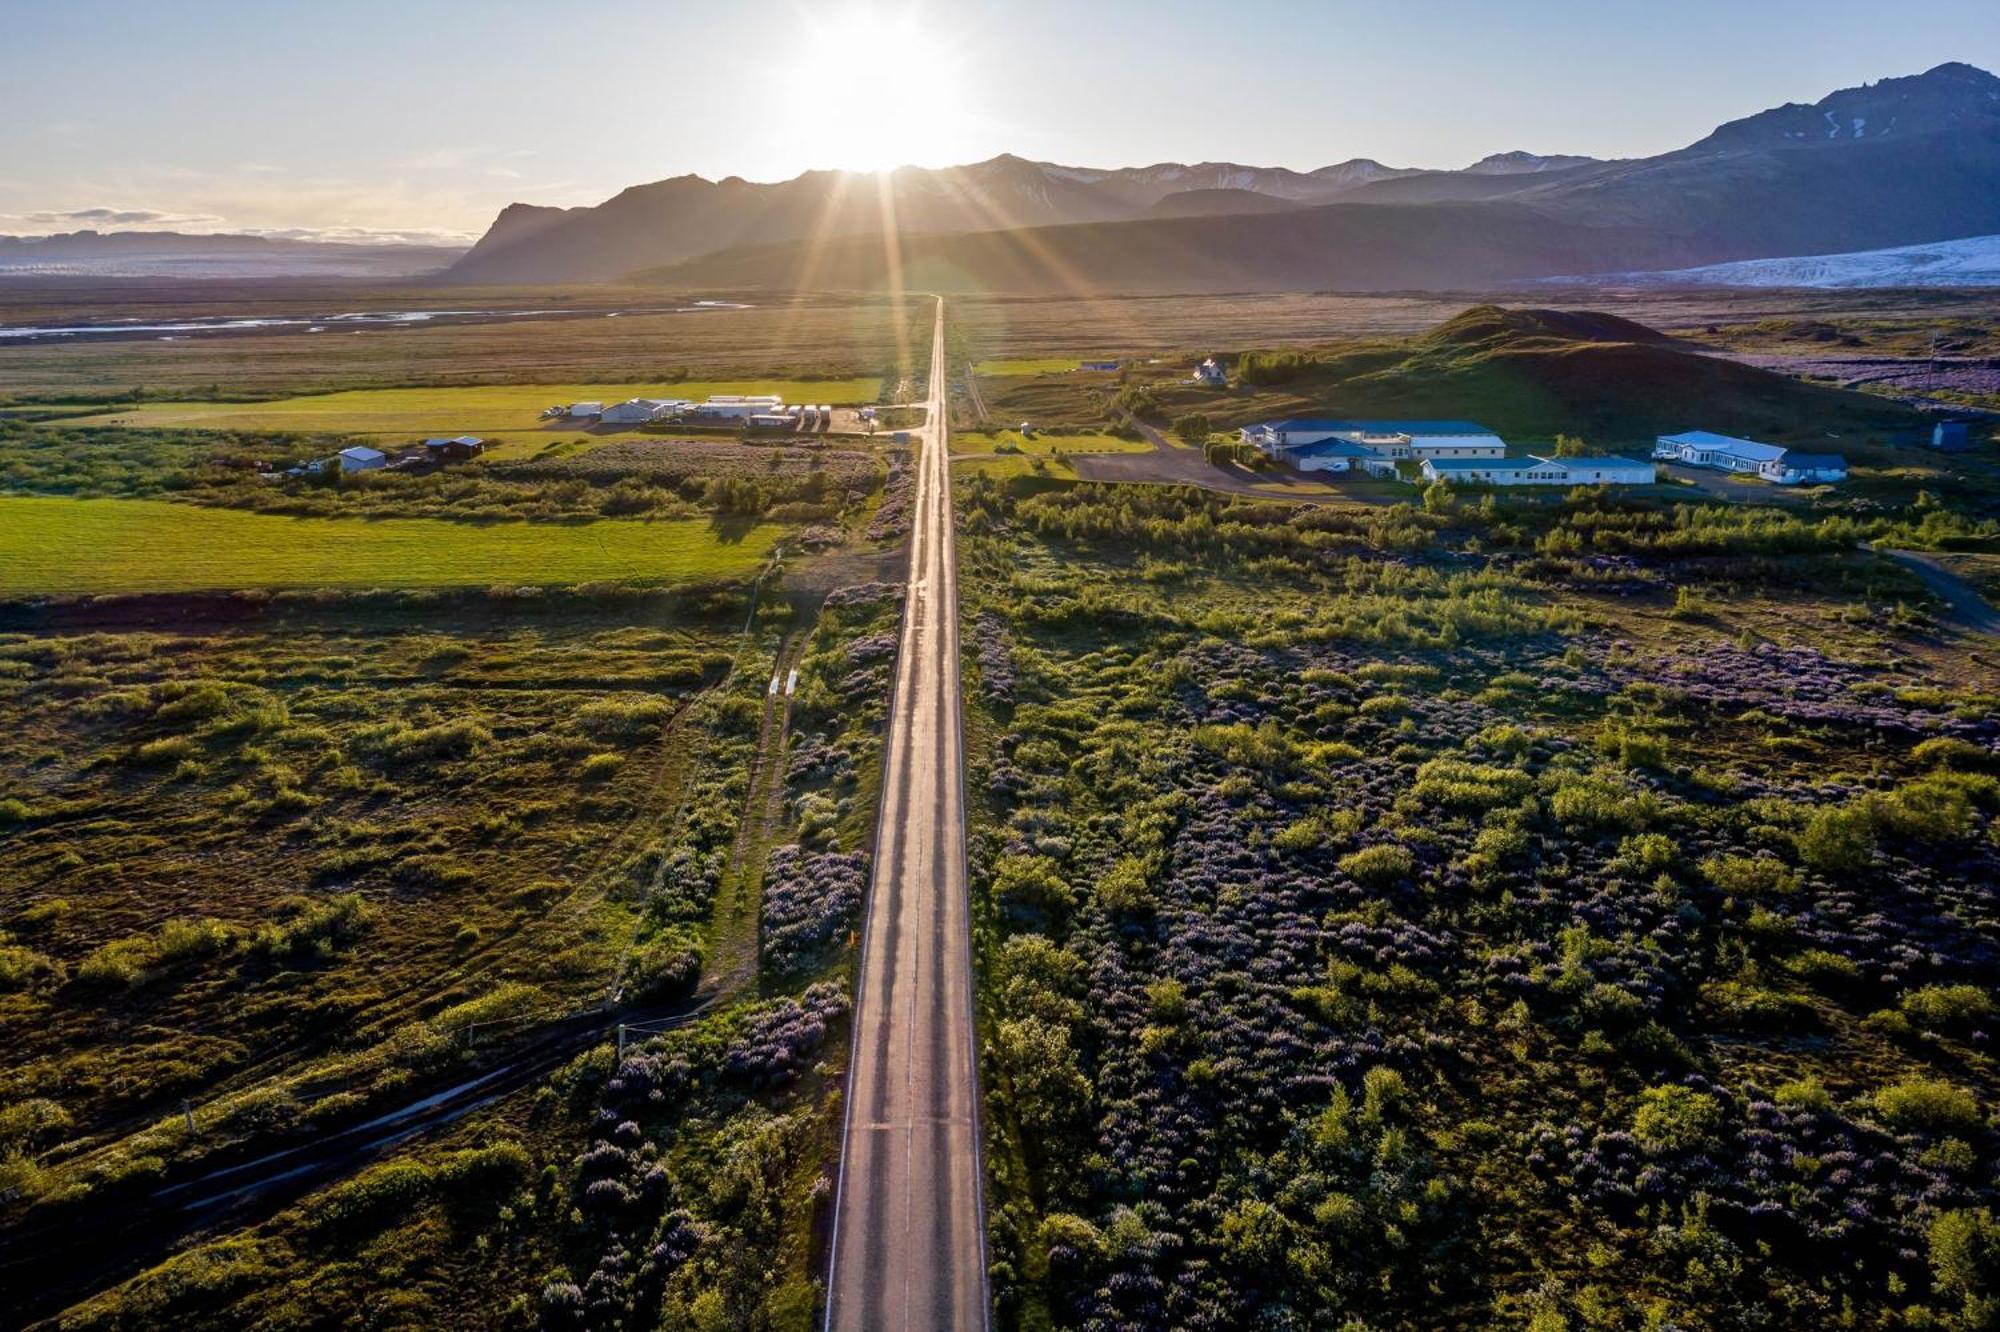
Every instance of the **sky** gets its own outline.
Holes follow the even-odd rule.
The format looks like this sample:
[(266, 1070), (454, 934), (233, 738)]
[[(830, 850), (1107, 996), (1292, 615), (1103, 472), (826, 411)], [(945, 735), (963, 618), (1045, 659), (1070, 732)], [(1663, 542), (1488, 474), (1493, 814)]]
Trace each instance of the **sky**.
[(155, 229), (466, 242), (507, 202), (588, 205), (633, 184), (685, 173), (775, 181), (809, 168), (954, 165), (1002, 153), (1100, 167), (1211, 159), (1308, 169), (1362, 155), (1394, 165), (1457, 167), (1499, 150), (1637, 157), (1683, 146), (1729, 118), (1954, 60), (2000, 69), (2000, 2), (1988, 0), (1244, 0), (706, 0), (0, 0), (0, 233)]

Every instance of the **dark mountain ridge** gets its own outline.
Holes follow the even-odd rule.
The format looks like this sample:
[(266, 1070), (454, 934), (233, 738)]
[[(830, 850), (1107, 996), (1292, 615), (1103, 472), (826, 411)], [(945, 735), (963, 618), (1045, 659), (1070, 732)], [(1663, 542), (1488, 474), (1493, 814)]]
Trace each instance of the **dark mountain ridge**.
[[(630, 189), (594, 209), (510, 209), (449, 275), (460, 281), (604, 280), (644, 270), (660, 280), (694, 286), (877, 288), (890, 280), (891, 263), (910, 285), (1014, 292), (1437, 288), (1875, 248), (2000, 232), (2000, 78), (1956, 63), (1919, 75), (1836, 92), (1811, 107), (1785, 106), (1724, 125), (1686, 149), (1628, 162), (1504, 152), (1456, 172), (1412, 172), (1361, 159), (1307, 173), (1215, 162), (1095, 171), (1004, 156), (942, 172), (907, 168), (879, 177), (819, 171), (770, 186), (687, 176)], [(1812, 119), (1848, 132), (1800, 137)]]

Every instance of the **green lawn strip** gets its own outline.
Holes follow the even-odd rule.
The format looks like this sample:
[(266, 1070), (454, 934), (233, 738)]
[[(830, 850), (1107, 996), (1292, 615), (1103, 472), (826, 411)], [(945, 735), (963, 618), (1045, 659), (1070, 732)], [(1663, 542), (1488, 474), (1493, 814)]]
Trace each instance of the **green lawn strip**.
[(1015, 453), (1042, 456), (1055, 454), (1120, 453), (1144, 453), (1152, 451), (1152, 445), (1143, 439), (1128, 439), (1101, 432), (1069, 433), (1046, 433), (1038, 431), (1025, 435), (1015, 429), (992, 432), (961, 432), (951, 436), (952, 450), (957, 453)]
[(784, 528), (774, 524), (721, 525), (702, 518), (652, 522), (609, 520), (571, 525), (518, 523), (473, 525), (426, 519), (375, 520), (294, 518), (157, 501), (0, 497), (0, 594), (119, 593), (291, 587), (430, 587), (497, 584), (562, 585), (598, 581), (670, 581), (743, 575), (758, 566)]
[(1045, 358), (1003, 359), (978, 362), (975, 367), (977, 374), (986, 377), (1024, 377), (1077, 371), (1082, 363), (1078, 358), (1051, 357)]
[(788, 402), (839, 405), (873, 402), (880, 389), (879, 376), (830, 380), (750, 380), (607, 384), (554, 384), (352, 390), (258, 402), (153, 402), (77, 419), (77, 424), (153, 426), (411, 436), (575, 428), (581, 423), (562, 421), (542, 423), (539, 414), (550, 406), (590, 400), (607, 405), (635, 397), (701, 400), (713, 394), (779, 394)]

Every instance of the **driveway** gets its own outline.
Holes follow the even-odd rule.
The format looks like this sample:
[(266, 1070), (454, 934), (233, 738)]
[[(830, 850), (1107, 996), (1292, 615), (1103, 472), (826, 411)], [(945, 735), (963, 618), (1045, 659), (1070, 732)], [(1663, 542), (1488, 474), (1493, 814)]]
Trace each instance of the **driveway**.
[(1071, 456), (1069, 460), (1079, 477), (1087, 481), (1187, 485), (1260, 499), (1295, 500), (1331, 500), (1384, 505), (1419, 497), (1415, 488), (1399, 488), (1407, 493), (1373, 493), (1373, 486), (1365, 492), (1284, 467), (1255, 470), (1232, 464), (1210, 464), (1199, 450), (1173, 440), (1154, 427), (1136, 420), (1131, 423), (1153, 447), (1151, 452)]

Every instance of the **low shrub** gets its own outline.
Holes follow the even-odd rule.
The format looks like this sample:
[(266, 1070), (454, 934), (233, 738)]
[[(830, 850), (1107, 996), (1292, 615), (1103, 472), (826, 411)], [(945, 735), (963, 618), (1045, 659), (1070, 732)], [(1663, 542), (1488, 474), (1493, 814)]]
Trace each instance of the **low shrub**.
[(1341, 871), (1365, 887), (1385, 888), (1407, 879), (1415, 869), (1415, 856), (1405, 847), (1385, 844), (1367, 847), (1342, 857), (1337, 863)]
[(1939, 1080), (1918, 1077), (1909, 1079), (1881, 1088), (1872, 1099), (1875, 1111), (1890, 1127), (1902, 1130), (1961, 1131), (1977, 1128), (1981, 1122), (1980, 1106), (1974, 1094), (1965, 1088)]

